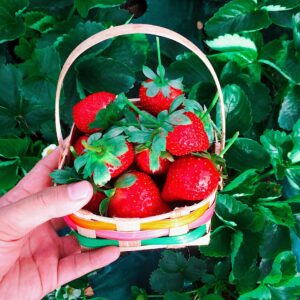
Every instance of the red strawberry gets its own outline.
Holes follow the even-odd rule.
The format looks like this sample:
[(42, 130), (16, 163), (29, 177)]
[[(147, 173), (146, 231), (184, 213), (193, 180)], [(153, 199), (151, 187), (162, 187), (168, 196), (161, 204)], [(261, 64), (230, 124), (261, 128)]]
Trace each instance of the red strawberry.
[[(151, 97), (147, 96), (147, 87), (146, 87), (142, 85), (139, 91), (140, 103), (139, 103), (141, 108), (154, 115), (158, 115), (161, 111), (165, 110), (169, 110), (172, 103), (177, 97), (183, 94), (183, 92), (181, 89), (177, 89), (171, 86), (168, 86), (169, 90), (169, 96), (165, 96), (162, 91), (163, 90), (159, 90), (157, 94), (155, 96)], [(154, 80), (149, 79), (145, 81), (147, 82), (146, 83), (152, 82)]]
[(106, 195), (102, 192), (96, 192), (91, 199), (83, 208), (95, 214), (99, 214), (99, 206), (102, 200), (106, 198)]
[(151, 175), (158, 175), (165, 174), (167, 171), (171, 163), (167, 158), (164, 158), (160, 157), (159, 160), (159, 164), (160, 166), (158, 170), (153, 172), (150, 168), (150, 150), (148, 149), (146, 149), (142, 151), (137, 153), (135, 157), (136, 164), (139, 169), (144, 172)]
[(121, 174), (126, 170), (127, 170), (134, 160), (134, 149), (131, 143), (127, 142), (126, 141), (127, 148), (128, 146), (128, 151), (122, 155), (117, 158), (121, 161), (121, 166), (117, 167), (109, 164), (108, 163), (106, 164), (110, 173), (112, 178), (114, 178)]
[(85, 98), (76, 104), (73, 108), (73, 117), (76, 127), (80, 130), (85, 133), (92, 133), (100, 130), (98, 129), (89, 129), (89, 123), (93, 122), (98, 112), (99, 111), (104, 108), (115, 99), (116, 96), (114, 94), (106, 92), (99, 92), (90, 95)]
[(192, 201), (203, 200), (213, 192), (217, 188), (220, 177), (220, 175), (215, 166), (209, 159), (195, 156), (186, 156), (178, 159), (170, 166), (162, 193), (162, 197), (164, 201), (177, 201), (181, 200)]
[(183, 113), (190, 119), (192, 123), (187, 125), (179, 125), (175, 126), (173, 131), (168, 133), (167, 140), (166, 148), (170, 153), (174, 155), (181, 156), (194, 152), (206, 151), (209, 147), (209, 141), (202, 122), (194, 113), (190, 112)]
[[(110, 199), (108, 210), (108, 215), (112, 217), (131, 218), (142, 218), (161, 214), (170, 211), (170, 208), (163, 202), (162, 202), (158, 188), (149, 176), (141, 172), (133, 171), (124, 175), (117, 181), (114, 195)], [(133, 179), (130, 185), (123, 184), (122, 188), (122, 182)]]
[(83, 151), (85, 148), (82, 143), (82, 141), (86, 141), (87, 143), (88, 137), (86, 136), (82, 136), (78, 138), (74, 145), (75, 153), (76, 151), (77, 155), (81, 155), (83, 152)]

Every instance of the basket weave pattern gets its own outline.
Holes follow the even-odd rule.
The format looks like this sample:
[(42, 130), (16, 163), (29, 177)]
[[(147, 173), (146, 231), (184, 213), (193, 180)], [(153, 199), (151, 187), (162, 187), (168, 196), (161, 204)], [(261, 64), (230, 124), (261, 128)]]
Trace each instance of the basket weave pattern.
[[(74, 230), (76, 236), (83, 247), (90, 248), (97, 248), (111, 245), (115, 246), (119, 246), (121, 251), (128, 251), (161, 248), (176, 248), (197, 245), (208, 245), (210, 238), (210, 222), (214, 212), (216, 195), (216, 190), (209, 197), (191, 206), (179, 207), (168, 213), (152, 217), (128, 219), (124, 218), (110, 218), (97, 215), (83, 209), (71, 215), (65, 217), (65, 221), (70, 228)], [(225, 141), (225, 114), (223, 98), (221, 87), (216, 74), (211, 64), (203, 52), (187, 39), (177, 33), (165, 28), (151, 25), (141, 24), (128, 24), (110, 28), (94, 35), (77, 46), (68, 57), (61, 71), (59, 78), (56, 92), (55, 115), (55, 122), (58, 141), (61, 151), (61, 156), (59, 168), (62, 168), (70, 151), (70, 146), (74, 132), (74, 125), (69, 136), (64, 141), (61, 130), (59, 104), (60, 97), (63, 81), (69, 69), (75, 60), (85, 51), (97, 44), (108, 39), (123, 35), (139, 33), (146, 34), (150, 34), (171, 39), (183, 45), (197, 55), (207, 67), (216, 85), (219, 97), (222, 130), (221, 141), (215, 140), (215, 151), (218, 155), (224, 147)]]

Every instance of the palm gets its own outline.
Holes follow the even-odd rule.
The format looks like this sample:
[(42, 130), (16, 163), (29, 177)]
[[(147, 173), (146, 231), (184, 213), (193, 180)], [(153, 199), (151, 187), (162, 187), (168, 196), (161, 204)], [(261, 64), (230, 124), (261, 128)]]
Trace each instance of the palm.
[[(73, 253), (79, 252), (80, 248), (72, 236), (61, 238), (58, 237), (53, 227), (50, 223), (46, 223), (37, 228), (21, 240), (16, 242), (14, 247), (5, 258), (7, 263), (11, 262), (12, 267), (6, 275), (5, 279), (0, 284), (0, 290), (6, 286), (14, 287), (18, 286), (18, 289), (11, 289), (10, 296), (13, 299), (40, 299), (47, 293), (53, 290), (62, 282), (67, 282), (71, 278), (59, 278), (59, 270), (64, 258)], [(18, 257), (16, 262), (14, 257)], [(30, 289), (27, 288), (30, 283)]]

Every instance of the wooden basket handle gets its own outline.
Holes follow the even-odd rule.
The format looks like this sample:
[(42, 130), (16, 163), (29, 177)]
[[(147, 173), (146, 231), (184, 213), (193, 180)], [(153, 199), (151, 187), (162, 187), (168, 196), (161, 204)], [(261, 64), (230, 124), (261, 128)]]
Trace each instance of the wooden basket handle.
[(181, 44), (198, 56), (208, 69), (212, 76), (218, 92), (220, 103), (222, 133), (220, 146), (221, 150), (224, 149), (225, 143), (225, 112), (224, 101), (221, 86), (214, 69), (207, 57), (198, 47), (186, 38), (172, 30), (157, 26), (146, 24), (125, 24), (104, 30), (92, 36), (81, 43), (72, 51), (63, 66), (58, 79), (55, 101), (55, 123), (58, 142), (63, 151), (64, 147), (64, 143), (61, 129), (60, 118), (60, 108), (59, 103), (63, 81), (67, 73), (71, 66), (78, 57), (87, 50), (97, 44), (106, 40), (116, 37), (129, 34), (138, 34), (136, 33), (154, 35), (170, 39)]

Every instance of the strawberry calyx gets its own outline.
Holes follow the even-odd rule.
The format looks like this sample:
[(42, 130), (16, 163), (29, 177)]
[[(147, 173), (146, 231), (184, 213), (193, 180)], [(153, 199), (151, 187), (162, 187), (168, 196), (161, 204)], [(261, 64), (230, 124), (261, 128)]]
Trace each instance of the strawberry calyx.
[(113, 128), (103, 135), (99, 132), (94, 134), (89, 137), (87, 141), (82, 141), (82, 143), (85, 148), (82, 155), (79, 156), (75, 159), (74, 164), (75, 169), (78, 173), (82, 173), (85, 180), (92, 176), (94, 181), (97, 186), (104, 186), (111, 178), (108, 165), (113, 165), (111, 166), (117, 167), (121, 166), (121, 163), (118, 157), (119, 157), (128, 151), (128, 147), (126, 143), (126, 139), (123, 134), (123, 128)]
[(108, 209), (110, 200), (115, 194), (117, 189), (120, 188), (127, 188), (131, 186), (136, 182), (137, 178), (134, 174), (127, 173), (118, 178), (118, 179), (115, 183), (114, 188), (107, 190), (103, 191), (106, 196), (106, 198), (101, 201), (99, 208), (100, 215), (105, 216), (107, 216)]

